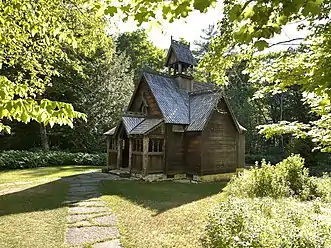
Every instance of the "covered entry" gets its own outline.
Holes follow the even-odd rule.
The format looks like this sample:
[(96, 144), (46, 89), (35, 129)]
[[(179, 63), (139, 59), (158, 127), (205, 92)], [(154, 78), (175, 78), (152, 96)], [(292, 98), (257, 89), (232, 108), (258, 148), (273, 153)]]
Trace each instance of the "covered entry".
[(110, 169), (119, 169), (126, 170), (131, 173), (135, 173), (145, 175), (152, 173), (163, 173), (165, 161), (164, 157), (165, 153), (164, 125), (162, 119), (137, 117), (132, 117), (124, 116), (122, 119), (122, 125), (105, 133), (108, 136), (107, 141), (107, 152), (108, 156), (107, 167)]

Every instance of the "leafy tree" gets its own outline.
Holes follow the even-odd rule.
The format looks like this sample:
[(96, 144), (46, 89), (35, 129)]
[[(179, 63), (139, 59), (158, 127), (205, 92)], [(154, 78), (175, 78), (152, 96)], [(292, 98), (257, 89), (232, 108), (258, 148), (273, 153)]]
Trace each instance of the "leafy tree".
[(53, 146), (57, 146), (61, 149), (69, 149), (72, 151), (100, 151), (104, 150), (104, 144), (102, 134), (117, 123), (118, 119), (123, 112), (129, 101), (133, 87), (133, 73), (130, 69), (130, 64), (128, 59), (124, 54), (114, 53), (111, 61), (108, 61), (105, 53), (99, 52), (94, 57), (89, 58), (84, 69), (84, 77), (77, 77), (74, 73), (69, 71), (67, 75), (63, 78), (59, 78), (52, 88), (47, 91), (50, 98), (59, 99), (63, 99), (70, 102), (76, 109), (87, 114), (87, 123), (77, 120), (73, 129), (66, 127), (59, 127), (49, 130), (50, 139)]
[[(212, 73), (213, 79), (220, 83), (228, 81), (227, 70), (239, 61), (244, 59), (250, 62), (249, 71), (252, 80), (264, 83), (268, 81), (272, 85), (260, 93), (285, 91), (293, 85), (300, 85), (303, 93), (303, 100), (319, 118), (308, 123), (283, 121), (262, 128), (261, 132), (268, 137), (282, 133), (291, 133), (298, 138), (310, 137), (316, 143), (316, 148), (325, 151), (331, 151), (331, 117), (330, 110), (331, 106), (330, 99), (331, 93), (329, 84), (331, 75), (331, 70), (329, 64), (329, 58), (331, 43), (331, 33), (330, 18), (331, 2), (326, 0), (289, 1), (285, 0), (259, 0), (255, 1), (247, 0), (228, 0), (224, 2), (223, 17), (219, 25), (220, 34), (213, 42), (210, 53), (204, 58), (202, 66)], [(194, 8), (206, 13), (208, 7), (215, 5), (216, 1), (210, 0), (203, 1), (199, 0), (187, 0), (163, 2), (163, 4), (147, 0), (139, 0), (130, 5), (124, 3), (119, 7), (126, 15), (134, 15), (136, 20), (140, 23), (155, 18), (156, 9), (162, 11), (164, 17), (172, 22), (175, 18), (186, 17)], [(305, 41), (296, 53), (285, 52), (270, 63), (266, 63), (263, 54), (257, 53), (275, 44), (271, 44), (268, 40), (277, 34), (281, 33), (282, 28), (289, 23), (300, 22), (298, 29), (306, 28), (311, 32), (306, 38), (298, 37), (281, 43), (288, 43), (297, 40)]]
[(58, 0), (51, 1), (43, 0), (36, 1), (26, 0), (0, 1), (0, 20), (1, 24), (0, 37), (0, 131), (10, 132), (10, 126), (4, 125), (3, 120), (16, 120), (26, 123), (32, 120), (52, 126), (56, 124), (72, 126), (74, 118), (86, 119), (85, 115), (74, 110), (72, 105), (58, 101), (51, 101), (41, 96), (54, 77), (60, 75), (57, 66), (59, 61), (71, 65), (79, 73), (81, 66), (79, 62), (68, 56), (68, 51), (75, 53), (78, 49), (84, 54), (93, 54), (97, 47), (111, 43), (105, 32), (106, 23), (101, 16), (100, 9), (96, 7), (99, 1), (73, 0), (68, 1)]
[(144, 67), (148, 67), (153, 70), (159, 71), (164, 68), (165, 52), (161, 49), (157, 48), (152, 42), (148, 40), (146, 32), (143, 30), (138, 30), (134, 32), (128, 32), (120, 34), (116, 41), (116, 45), (119, 52), (123, 52), (130, 58), (131, 64), (131, 69), (134, 70), (134, 77), (135, 81), (139, 79), (141, 73)]

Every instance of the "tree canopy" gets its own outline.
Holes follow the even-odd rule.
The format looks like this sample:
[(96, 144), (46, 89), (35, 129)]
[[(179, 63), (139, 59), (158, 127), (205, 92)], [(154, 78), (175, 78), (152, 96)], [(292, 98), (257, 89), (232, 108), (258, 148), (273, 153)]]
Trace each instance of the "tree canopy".
[(111, 41), (105, 33), (106, 23), (102, 17), (98, 7), (99, 1), (74, 0), (68, 1), (56, 0), (52, 1), (42, 0), (38, 1), (22, 0), (0, 1), (0, 20), (1, 24), (0, 35), (0, 131), (10, 132), (10, 127), (3, 124), (3, 120), (16, 120), (26, 123), (32, 120), (52, 126), (56, 124), (73, 126), (73, 118), (80, 118), (85, 119), (86, 115), (74, 110), (71, 104), (58, 101), (52, 101), (42, 96), (47, 86), (51, 84), (52, 78), (60, 75), (59, 65), (61, 61), (71, 66), (77, 73), (81, 73), (81, 65), (79, 60), (75, 59), (69, 54), (79, 52), (86, 55), (95, 53), (98, 47), (111, 45)]
[(161, 49), (157, 48), (152, 42), (148, 40), (146, 32), (143, 30), (139, 30), (132, 32), (126, 32), (119, 35), (115, 41), (118, 51), (125, 54), (129, 58), (131, 66), (130, 67), (134, 72), (134, 77), (137, 81), (143, 69), (149, 68), (156, 71), (160, 71), (164, 68), (165, 52)]
[[(330, 54), (331, 42), (331, 35), (330, 16), (331, 2), (327, 0), (292, 1), (280, 0), (259, 0), (255, 1), (247, 0), (228, 0), (223, 2), (223, 17), (218, 26), (218, 34), (211, 44), (209, 53), (205, 56), (200, 65), (212, 74), (213, 80), (221, 84), (228, 82), (227, 72), (237, 63), (244, 60), (249, 62), (246, 72), (250, 75), (250, 80), (263, 85), (256, 96), (262, 96), (268, 92), (276, 94), (286, 90), (295, 85), (299, 85), (302, 92), (302, 99), (319, 118), (306, 123), (297, 121), (293, 122), (284, 120), (273, 124), (261, 127), (261, 132), (268, 137), (283, 133), (291, 133), (300, 138), (310, 137), (316, 143), (316, 148), (325, 151), (331, 151), (331, 132), (329, 127), (331, 123), (330, 84), (331, 70), (328, 62)], [(217, 3), (213, 0), (187, 0), (163, 2), (163, 4), (148, 0), (139, 0), (130, 5), (122, 4), (119, 9), (127, 15), (133, 15), (138, 22), (148, 21), (156, 17), (157, 10), (162, 11), (162, 17), (172, 22), (175, 18), (185, 17), (194, 9), (204, 12), (211, 6)], [(303, 41), (302, 45), (294, 51), (285, 51), (279, 54), (272, 59), (268, 59), (262, 51), (275, 45), (270, 43), (270, 39), (281, 32), (288, 23), (298, 23), (298, 30), (309, 30), (309, 35), (305, 37), (298, 37), (282, 42)]]

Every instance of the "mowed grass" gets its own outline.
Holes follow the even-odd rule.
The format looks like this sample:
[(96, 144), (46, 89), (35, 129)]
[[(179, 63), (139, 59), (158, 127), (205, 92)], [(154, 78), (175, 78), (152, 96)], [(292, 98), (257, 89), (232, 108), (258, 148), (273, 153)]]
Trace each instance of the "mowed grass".
[(158, 182), (150, 183), (138, 181), (103, 181), (101, 187), (103, 195), (102, 197), (114, 211), (118, 219), (121, 236), (121, 241), (125, 248), (134, 247), (138, 248), (167, 247), (201, 247), (200, 239), (204, 231), (206, 223), (206, 217), (213, 207), (218, 203), (222, 196), (219, 192), (226, 185), (223, 183), (187, 184), (171, 182)]
[(64, 247), (64, 238), (67, 210), (66, 206), (62, 204), (65, 199), (68, 188), (68, 183), (60, 179), (63, 177), (78, 174), (96, 169), (96, 167), (82, 166), (63, 166), (59, 167), (50, 167), (0, 172), (0, 189), (6, 189), (14, 192), (0, 195), (0, 247), (10, 248), (22, 247), (27, 248)]

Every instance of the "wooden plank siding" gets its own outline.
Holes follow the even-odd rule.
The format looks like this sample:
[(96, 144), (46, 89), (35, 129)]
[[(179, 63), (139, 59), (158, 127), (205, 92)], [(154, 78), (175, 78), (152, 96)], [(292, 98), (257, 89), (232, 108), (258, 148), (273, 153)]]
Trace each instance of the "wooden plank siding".
[(214, 111), (203, 132), (202, 141), (203, 139), (202, 158), (202, 167), (201, 174), (225, 173), (230, 172), (235, 172), (238, 165), (238, 133), (235, 125), (227, 107), (223, 99), (218, 103), (217, 110)]
[(167, 124), (165, 125), (166, 145), (165, 149), (166, 151), (166, 173), (171, 175), (172, 174), (181, 173), (185, 172), (184, 157), (184, 133), (178, 133), (172, 132), (172, 126), (171, 124)]
[(142, 96), (144, 92), (144, 94), (146, 98), (148, 106), (147, 112), (147, 116), (152, 117), (157, 117), (162, 118), (162, 114), (152, 93), (147, 83), (143, 78), (136, 92), (135, 97), (132, 102), (130, 107), (129, 107), (128, 111), (136, 112), (140, 112), (140, 108), (142, 103)]
[(202, 144), (202, 133), (200, 132), (186, 132), (185, 135), (185, 172), (189, 174), (200, 174), (201, 170), (202, 158), (201, 154)]

